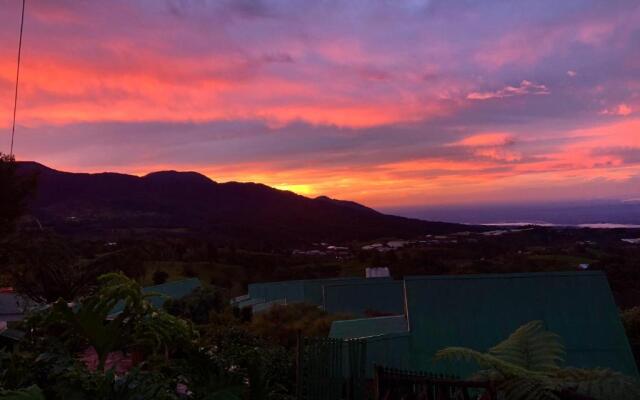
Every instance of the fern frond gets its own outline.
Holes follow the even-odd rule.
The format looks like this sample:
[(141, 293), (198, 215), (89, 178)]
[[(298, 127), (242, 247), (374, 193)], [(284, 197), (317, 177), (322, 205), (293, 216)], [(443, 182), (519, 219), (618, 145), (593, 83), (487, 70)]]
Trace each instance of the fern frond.
[(503, 393), (505, 399), (514, 400), (559, 400), (560, 398), (557, 392), (554, 391), (550, 382), (543, 378), (538, 379), (528, 378), (525, 377), (507, 380), (498, 385), (498, 390)]
[(631, 400), (640, 398), (640, 382), (636, 379), (627, 376), (618, 372), (608, 369), (592, 369), (564, 368), (557, 371), (552, 377), (564, 383), (563, 385), (570, 388), (577, 393), (600, 400), (618, 399), (623, 400)]
[[(499, 358), (493, 355), (462, 347), (448, 347), (437, 352), (434, 358), (435, 361), (444, 360), (467, 361), (474, 362), (483, 368), (492, 369), (497, 371), (505, 377), (529, 377), (538, 373), (530, 371), (515, 364), (510, 363)], [(541, 374), (539, 376), (545, 376)]]
[(549, 372), (559, 368), (559, 363), (563, 361), (566, 353), (558, 335), (546, 330), (542, 321), (532, 321), (519, 328), (505, 340), (497, 345), (490, 349), (488, 353), (504, 361), (532, 371), (545, 372)]

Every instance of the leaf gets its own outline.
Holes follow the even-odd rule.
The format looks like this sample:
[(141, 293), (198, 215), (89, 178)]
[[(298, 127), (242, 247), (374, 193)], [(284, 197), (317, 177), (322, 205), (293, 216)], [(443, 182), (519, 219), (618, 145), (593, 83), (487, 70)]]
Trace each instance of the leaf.
[(0, 390), (0, 400), (45, 400), (44, 394), (38, 386), (34, 385), (24, 389), (12, 390), (8, 391)]
[(484, 353), (471, 349), (460, 347), (450, 347), (439, 351), (436, 355), (435, 360), (447, 359), (471, 361), (486, 369), (476, 374), (475, 379), (491, 380), (496, 383), (499, 391), (509, 400), (557, 400), (567, 395), (580, 395), (599, 400), (629, 400), (640, 399), (640, 382), (636, 379), (608, 369), (594, 369), (560, 368), (557, 364), (564, 358), (565, 352), (560, 339), (556, 334), (546, 331), (541, 321), (532, 321), (519, 328), (504, 341)]
[(515, 364), (510, 363), (499, 358), (491, 354), (479, 352), (475, 350), (462, 347), (449, 347), (437, 352), (434, 359), (437, 361), (445, 359), (463, 361), (471, 361), (476, 363), (483, 368), (493, 369), (497, 371), (504, 377), (523, 377), (539, 375), (543, 376), (545, 375), (534, 372)]
[(554, 374), (554, 378), (563, 382), (563, 386), (572, 390), (579, 394), (592, 397), (601, 400), (624, 400), (628, 399), (631, 400), (640, 398), (640, 382), (636, 379), (627, 376), (618, 372), (608, 369), (591, 369), (565, 368), (559, 370)]
[(512, 400), (559, 400), (560, 398), (554, 389), (552, 384), (544, 378), (534, 379), (527, 377), (504, 380), (498, 387), (498, 390), (504, 393), (504, 398)]
[(542, 321), (532, 321), (520, 327), (505, 340), (497, 345), (490, 349), (488, 353), (504, 361), (532, 371), (547, 372), (552, 371), (559, 368), (559, 363), (563, 361), (566, 353), (558, 335), (546, 330)]

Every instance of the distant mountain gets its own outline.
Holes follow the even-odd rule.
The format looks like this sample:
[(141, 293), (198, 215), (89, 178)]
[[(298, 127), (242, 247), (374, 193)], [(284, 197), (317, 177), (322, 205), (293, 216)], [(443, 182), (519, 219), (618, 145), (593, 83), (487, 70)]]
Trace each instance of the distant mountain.
[(313, 199), (254, 183), (218, 183), (196, 172), (165, 171), (152, 173), (143, 177), (112, 173), (87, 174), (61, 172), (34, 162), (20, 162), (19, 173), (38, 175), (38, 192), (31, 204), (31, 211), (43, 224), (52, 226), (63, 232), (101, 235), (107, 233), (151, 234), (158, 231), (205, 234), (216, 237), (252, 240), (305, 242), (319, 240), (344, 240), (373, 239), (383, 237), (411, 237), (422, 234), (451, 232), (470, 229), (463, 225), (425, 221), (383, 214), (355, 202), (335, 200), (324, 196)]

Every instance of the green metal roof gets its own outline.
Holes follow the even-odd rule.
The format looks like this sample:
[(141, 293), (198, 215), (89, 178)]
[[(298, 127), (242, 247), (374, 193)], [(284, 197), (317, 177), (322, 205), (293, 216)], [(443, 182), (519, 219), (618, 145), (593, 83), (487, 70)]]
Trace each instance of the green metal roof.
[(271, 282), (248, 284), (248, 293), (251, 298), (261, 298), (268, 301), (285, 298), (292, 302), (295, 301), (304, 301), (304, 280), (291, 280), (293, 281)]
[(385, 334), (407, 332), (407, 324), (404, 315), (392, 316), (335, 321), (332, 323), (329, 335), (330, 338), (348, 339), (370, 337)]
[(190, 278), (169, 282), (159, 285), (151, 286), (143, 288), (143, 293), (157, 293), (163, 296), (153, 296), (148, 299), (154, 307), (161, 308), (167, 298), (174, 299), (179, 299), (191, 293), (198, 288), (203, 286), (198, 278)]
[(259, 304), (264, 304), (266, 299), (262, 298), (248, 298), (248, 299), (240, 301), (233, 305), (241, 309), (247, 307), (252, 307)]
[(324, 309), (330, 313), (346, 313), (360, 317), (365, 316), (369, 313), (376, 313), (396, 315), (404, 313), (404, 307), (403, 284), (401, 281), (395, 281), (383, 278), (371, 278), (362, 281), (350, 282), (337, 284), (333, 283), (324, 285)]
[(277, 305), (285, 305), (287, 304), (285, 299), (277, 299), (279, 300), (274, 300), (267, 302), (262, 303), (253, 305), (252, 310), (253, 314), (257, 314), (263, 312), (265, 312), (269, 310), (273, 307)]
[(580, 272), (550, 273), (500, 274), (455, 276), (413, 277), (405, 279), (409, 328), (411, 332), (411, 368), (421, 370), (445, 370), (462, 375), (472, 372), (476, 367), (457, 363), (432, 365), (432, 358), (437, 350), (450, 346), (462, 346), (484, 351), (506, 338), (521, 325), (533, 320), (542, 320), (548, 329), (560, 335), (564, 340), (567, 350), (566, 365), (585, 368), (606, 367), (634, 376), (639, 374), (605, 275), (597, 271), (581, 271)]
[(17, 329), (7, 328), (0, 332), (0, 337), (8, 339), (12, 341), (16, 341), (17, 342), (21, 340), (25, 335), (25, 332)]
[[(198, 278), (189, 278), (152, 286), (145, 287), (141, 290), (145, 293), (149, 293), (158, 294), (148, 298), (148, 300), (155, 308), (161, 308), (167, 299), (179, 299), (191, 293), (196, 289), (203, 286)], [(111, 314), (116, 314), (122, 312), (124, 308), (124, 303), (118, 303), (111, 312)]]
[(288, 303), (297, 302), (305, 302), (318, 305), (322, 305), (323, 299), (323, 286), (327, 284), (349, 282), (364, 280), (364, 278), (354, 277), (338, 278), (306, 280), (297, 280), (276, 282), (256, 283), (248, 285), (248, 293), (251, 298), (261, 298), (267, 301), (286, 299)]

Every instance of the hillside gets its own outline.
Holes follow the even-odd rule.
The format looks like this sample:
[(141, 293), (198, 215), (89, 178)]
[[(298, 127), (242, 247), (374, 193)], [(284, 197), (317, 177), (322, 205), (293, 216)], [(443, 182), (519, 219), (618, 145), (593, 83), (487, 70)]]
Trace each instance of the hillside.
[(430, 233), (443, 233), (468, 229), (462, 225), (425, 221), (383, 214), (355, 202), (334, 200), (324, 196), (313, 199), (254, 183), (218, 183), (196, 172), (165, 171), (152, 173), (143, 177), (114, 173), (89, 174), (61, 172), (34, 162), (21, 162), (19, 168), (21, 174), (36, 174), (38, 182), (37, 193), (31, 204), (31, 211), (42, 223), (67, 233), (101, 234), (117, 232), (144, 233), (167, 231), (204, 234), (225, 238), (237, 238), (251, 240), (288, 240), (299, 242), (318, 240), (329, 240), (333, 241), (367, 239), (382, 237), (407, 237)]

